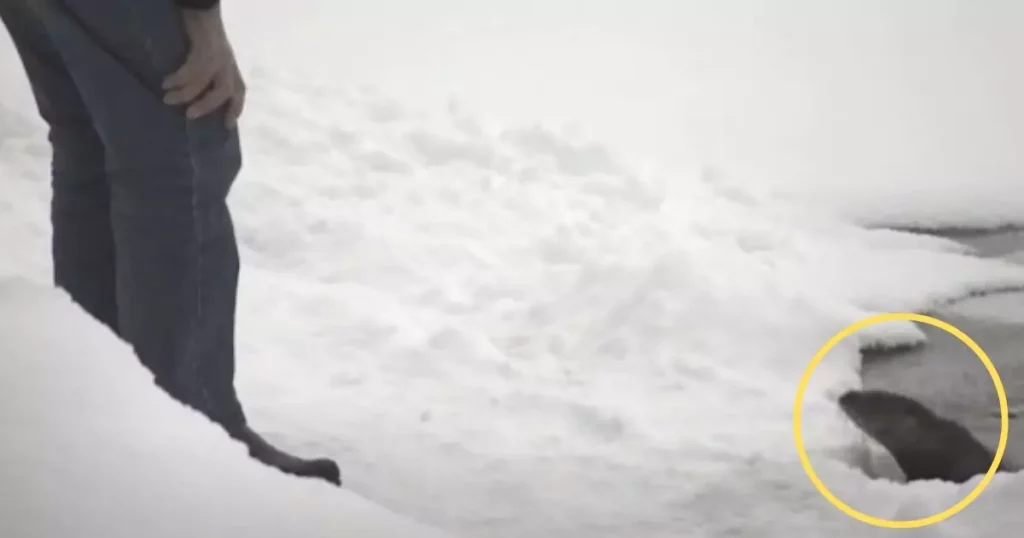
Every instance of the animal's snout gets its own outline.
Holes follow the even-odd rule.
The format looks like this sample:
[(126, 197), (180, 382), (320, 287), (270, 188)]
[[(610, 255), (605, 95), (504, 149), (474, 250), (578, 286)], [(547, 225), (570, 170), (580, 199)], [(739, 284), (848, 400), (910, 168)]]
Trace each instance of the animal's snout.
[(841, 395), (838, 400), (839, 405), (844, 408), (848, 408), (856, 405), (863, 400), (863, 394), (858, 391), (850, 390)]

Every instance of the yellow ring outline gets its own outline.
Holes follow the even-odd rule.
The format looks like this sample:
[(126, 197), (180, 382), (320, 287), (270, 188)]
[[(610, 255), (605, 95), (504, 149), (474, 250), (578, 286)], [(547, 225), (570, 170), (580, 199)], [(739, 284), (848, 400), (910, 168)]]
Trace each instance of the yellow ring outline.
[[(988, 486), (1000, 466), (1008, 440), (1009, 422), (1008, 404), (1003, 384), (995, 367), (983, 349), (970, 337), (953, 325), (933, 317), (916, 313), (895, 312), (874, 315), (852, 324), (831, 338), (816, 354), (805, 371), (798, 386), (793, 415), (794, 439), (803, 468), (819, 492), (835, 507), (856, 520), (882, 528), (901, 529), (919, 528), (940, 522), (960, 512), (974, 501)], [(1000, 438), (993, 462), (982, 480), (964, 499), (942, 512), (928, 517), (912, 520), (888, 520), (871, 516), (858, 511), (841, 501), (821, 482), (808, 458), (801, 430), (801, 414), (803, 398), (814, 370), (828, 352), (842, 340), (862, 328), (886, 321), (916, 321), (942, 329), (954, 336), (972, 350), (984, 365), (992, 378), (999, 400), (1001, 425)]]

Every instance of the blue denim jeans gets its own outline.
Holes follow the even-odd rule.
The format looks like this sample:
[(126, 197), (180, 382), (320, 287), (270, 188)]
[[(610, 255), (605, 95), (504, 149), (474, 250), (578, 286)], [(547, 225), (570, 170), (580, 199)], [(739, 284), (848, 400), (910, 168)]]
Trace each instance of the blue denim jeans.
[(196, 120), (187, 120), (183, 109), (162, 103), (161, 81), (186, 59), (187, 43), (180, 17), (171, 0), (0, 0), (0, 14), (20, 55), (52, 146), (52, 252), (56, 284), (67, 291), (78, 304), (130, 344), (141, 362), (153, 373), (156, 383), (176, 399), (202, 412), (232, 433), (246, 424), (234, 387), (234, 330), (239, 261), (235, 234), (226, 199), (242, 164), (238, 135), (223, 126), (223, 110)]

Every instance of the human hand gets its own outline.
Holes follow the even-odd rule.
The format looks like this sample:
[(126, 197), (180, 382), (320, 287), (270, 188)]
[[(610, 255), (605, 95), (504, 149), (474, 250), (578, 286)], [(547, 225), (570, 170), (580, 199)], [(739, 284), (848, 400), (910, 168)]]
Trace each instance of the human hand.
[(187, 104), (186, 115), (193, 119), (203, 116), (228, 104), (225, 121), (229, 128), (234, 128), (244, 106), (246, 87), (224, 27), (219, 6), (208, 10), (181, 9), (184, 27), (189, 43), (189, 52), (183, 65), (164, 80), (163, 85), (165, 92), (164, 103), (171, 105)]

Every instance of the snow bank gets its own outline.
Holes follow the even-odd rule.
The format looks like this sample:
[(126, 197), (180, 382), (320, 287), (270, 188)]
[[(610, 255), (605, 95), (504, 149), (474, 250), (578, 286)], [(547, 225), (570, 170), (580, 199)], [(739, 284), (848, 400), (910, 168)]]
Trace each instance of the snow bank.
[(0, 535), (11, 538), (239, 537), (323, 536), (436, 537), (444, 536), (386, 511), (346, 491), (316, 482), (288, 477), (249, 459), (243, 446), (232, 441), (203, 416), (178, 404), (162, 393), (123, 343), (80, 310), (63, 294), (19, 279), (0, 282), (0, 352), (4, 372), (0, 377), (0, 460)]
[[(816, 350), (843, 326), (874, 312), (918, 309), (973, 290), (1024, 285), (1024, 269), (1004, 262), (967, 257), (950, 241), (885, 231), (866, 231), (746, 186), (729, 185), (701, 167), (668, 176), (570, 130), (544, 124), (505, 126), (455, 104), (437, 109), (404, 106), (375, 91), (338, 85), (332, 73), (287, 72), (252, 71), (244, 134), (247, 165), (233, 197), (244, 261), (239, 321), (239, 388), (253, 418), (276, 429), (286, 446), (302, 438), (340, 457), (349, 488), (392, 509), (462, 534), (500, 537), (747, 536), (817, 535), (872, 536), (873, 531), (826, 504), (802, 472), (792, 442), (791, 407), (800, 374)], [(819, 368), (805, 400), (805, 436), (818, 472), (838, 496), (876, 516), (904, 518), (950, 506), (969, 489), (944, 485), (872, 483), (844, 462), (857, 460), (860, 437), (842, 419), (832, 399), (840, 390), (859, 385), (857, 344), (920, 339), (912, 325), (893, 324), (869, 330), (836, 349)], [(0, 171), (13, 187), (0, 193), (0, 234), (13, 255), (0, 271), (42, 280), (47, 275), (45, 147), (39, 130), (0, 135)], [(1003, 496), (1022, 493), (1022, 481), (1000, 477), (970, 510), (926, 535), (1001, 537), (1017, 517)]]

